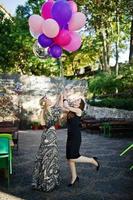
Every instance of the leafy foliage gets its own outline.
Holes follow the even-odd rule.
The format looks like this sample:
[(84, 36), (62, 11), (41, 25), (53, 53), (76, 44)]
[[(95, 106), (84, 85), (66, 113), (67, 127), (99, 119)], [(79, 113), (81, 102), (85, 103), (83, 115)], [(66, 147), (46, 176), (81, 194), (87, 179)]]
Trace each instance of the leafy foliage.
[[(26, 6), (19, 6), (17, 9), (16, 13), (16, 17), (14, 17), (10, 19), (6, 19), (3, 13), (1, 13), (0, 18), (1, 16), (0, 27), (1, 34), (0, 41), (0, 49), (2, 50), (0, 54), (0, 73), (4, 72), (4, 73), (8, 72), (15, 73), (27, 74), (32, 75), (32, 74), (37, 75), (44, 75), (48, 76), (53, 75), (59, 75), (59, 68), (55, 60), (51, 59), (42, 60), (36, 57), (33, 53), (32, 48), (34, 43), (34, 39), (30, 36), (28, 25), (28, 18), (33, 11), (31, 5), (33, 4), (32, 1), (29, 1), (29, 5), (27, 2)], [(36, 6), (38, 5), (34, 3)], [(33, 6), (34, 8), (35, 10), (35, 6)]]
[[(87, 21), (86, 26), (81, 32), (83, 39), (82, 45), (80, 49), (74, 53), (70, 53), (64, 52), (62, 59), (63, 66), (65, 75), (74, 75), (78, 69), (88, 66), (93, 70), (100, 69), (104, 71), (110, 71), (110, 67), (109, 62), (112, 56), (116, 57), (116, 44), (119, 38), (118, 51), (119, 52), (123, 51), (127, 48), (125, 43), (130, 37), (130, 27), (132, 12), (132, 0), (125, 0), (121, 1), (107, 0), (102, 1), (100, 0), (78, 0), (74, 1), (78, 4), (79, 11), (83, 11), (87, 17)], [(52, 76), (59, 76), (60, 72), (59, 66), (55, 59), (50, 59), (52, 58), (42, 60), (36, 57), (33, 53), (32, 48), (35, 40), (30, 36), (28, 26), (28, 19), (30, 15), (35, 14), (40, 14), (40, 9), (42, 4), (45, 0), (27, 0), (25, 6), (18, 6), (16, 12), (16, 16), (10, 19), (6, 19), (2, 11), (0, 14), (0, 50), (1, 48), (0, 57), (0, 72), (15, 72), (19, 73), (28, 74)], [(120, 25), (119, 35), (117, 28), (118, 22)]]
[(118, 78), (120, 77), (120, 79), (122, 83), (122, 87), (120, 88), (122, 92), (123, 91), (130, 91), (130, 94), (133, 88), (133, 66), (130, 64), (123, 64), (122, 66), (121, 64), (120, 71), (120, 76)]
[(91, 106), (92, 104), (92, 106), (105, 107), (112, 108), (123, 109), (131, 111), (133, 110), (133, 98), (129, 99), (125, 99), (124, 97), (124, 99), (120, 98), (105, 98), (107, 99), (102, 99), (98, 101), (94, 101), (94, 100), (89, 102)]
[[(107, 107), (117, 108), (122, 109), (133, 110), (133, 89), (132, 91), (133, 85), (133, 66), (132, 66), (128, 64), (124, 64), (120, 66), (120, 74), (121, 75), (117, 76), (113, 73), (112, 74), (104, 73), (100, 73), (94, 77), (90, 79), (89, 83), (88, 81), (89, 87), (88, 93), (90, 93), (90, 91), (93, 95), (93, 100), (89, 103), (94, 106)], [(98, 102), (94, 100), (98, 98)]]
[(111, 75), (107, 73), (101, 73), (96, 76), (96, 77), (91, 79), (89, 83), (89, 91), (93, 93), (95, 95), (101, 96), (104, 95), (111, 94), (115, 93), (116, 89), (121, 88), (121, 84), (118, 78), (117, 80), (115, 75)]

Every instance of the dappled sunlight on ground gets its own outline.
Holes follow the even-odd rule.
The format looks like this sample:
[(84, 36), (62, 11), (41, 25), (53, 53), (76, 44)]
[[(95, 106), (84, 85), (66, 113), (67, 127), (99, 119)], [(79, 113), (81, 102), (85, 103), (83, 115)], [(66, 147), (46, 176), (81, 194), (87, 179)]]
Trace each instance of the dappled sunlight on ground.
[(7, 199), (12, 200), (22, 200), (22, 199), (10, 194), (5, 193), (0, 191), (0, 200), (9, 200)]

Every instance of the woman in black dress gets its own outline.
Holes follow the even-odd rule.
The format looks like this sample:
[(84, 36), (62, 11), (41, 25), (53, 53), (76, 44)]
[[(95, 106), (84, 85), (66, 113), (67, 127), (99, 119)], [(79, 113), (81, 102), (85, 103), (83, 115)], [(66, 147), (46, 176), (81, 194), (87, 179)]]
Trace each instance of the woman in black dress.
[(81, 137), (80, 124), (80, 120), (82, 113), (82, 112), (84, 109), (85, 104), (83, 100), (80, 98), (74, 101), (73, 102), (73, 106), (69, 106), (65, 97), (63, 101), (64, 102), (63, 107), (68, 111), (67, 118), (68, 129), (67, 134), (68, 134), (66, 148), (66, 158), (67, 158), (71, 173), (71, 181), (69, 185), (67, 186), (72, 186), (77, 182), (79, 181), (79, 177), (77, 176), (76, 167), (75, 163), (90, 163), (94, 165), (95, 165), (97, 170), (99, 169), (99, 163), (96, 157), (89, 158), (84, 156), (81, 156), (79, 152), (81, 143)]

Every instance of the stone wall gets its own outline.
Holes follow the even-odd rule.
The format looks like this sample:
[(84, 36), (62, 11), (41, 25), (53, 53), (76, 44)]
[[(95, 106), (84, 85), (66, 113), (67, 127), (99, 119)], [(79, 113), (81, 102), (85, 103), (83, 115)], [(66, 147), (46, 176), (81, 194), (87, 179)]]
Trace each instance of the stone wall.
[(98, 119), (103, 118), (115, 118), (128, 119), (132, 119), (133, 121), (133, 111), (130, 111), (117, 109), (113, 108), (115, 109), (103, 107), (95, 107), (88, 105), (86, 110), (86, 114), (89, 116), (94, 117)]
[(51, 78), (43, 76), (33, 76), (21, 75), (23, 76), (17, 75), (9, 75), (1, 74), (0, 77), (0, 95), (8, 95), (12, 97), (12, 101), (16, 107), (17, 106), (18, 106), (19, 114), (20, 119), (26, 121), (26, 120), (33, 121), (38, 121), (38, 120), (40, 113), (40, 107), (39, 102), (40, 98), (46, 94), (51, 100), (52, 100), (54, 104), (59, 94), (63, 89), (63, 87), (67, 88), (67, 90), (69, 93), (69, 95), (73, 94), (77, 93), (76, 94), (80, 96), (84, 96), (86, 92), (87, 86), (87, 82), (84, 80), (68, 80), (64, 78)]
[[(76, 94), (80, 96), (84, 96), (86, 94), (87, 88), (87, 82), (84, 80), (70, 80), (59, 78), (50, 78), (43, 76), (29, 76), (25, 75), (21, 76), (17, 75), (2, 75), (4, 74), (0, 75), (0, 95), (6, 95), (11, 97), (11, 101), (12, 101), (15, 107), (16, 111), (18, 107), (17, 115), (20, 119), (26, 123), (26, 121), (38, 121), (40, 113), (40, 109), (39, 102), (40, 98), (46, 94), (53, 102), (53, 104), (56, 100), (58, 95), (62, 90), (63, 86), (68, 89), (69, 95), (74, 94)], [(115, 109), (99, 107), (95, 107), (88, 105), (86, 110), (86, 114), (93, 117), (98, 118), (120, 118), (133, 119), (133, 111), (130, 111)], [(11, 115), (5, 117), (4, 120), (10, 120)], [(3, 118), (0, 114), (0, 122), (1, 120), (2, 122)]]

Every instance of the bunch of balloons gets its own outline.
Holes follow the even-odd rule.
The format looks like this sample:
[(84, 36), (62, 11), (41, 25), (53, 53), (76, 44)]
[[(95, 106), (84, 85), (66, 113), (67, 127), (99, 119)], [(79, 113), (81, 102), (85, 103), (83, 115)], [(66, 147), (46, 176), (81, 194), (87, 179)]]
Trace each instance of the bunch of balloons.
[(49, 56), (56, 58), (60, 58), (62, 54), (63, 49), (69, 52), (73, 52), (79, 49), (81, 45), (81, 39), (80, 35), (76, 32), (84, 26), (86, 21), (86, 18), (84, 14), (80, 12), (78, 12), (77, 5), (73, 0), (49, 0), (46, 2), (44, 2), (41, 8), (41, 16), (36, 14), (31, 15), (29, 18), (29, 27), (31, 35), (35, 38), (36, 38), (41, 48), (47, 48), (47, 49)]

